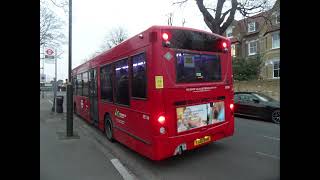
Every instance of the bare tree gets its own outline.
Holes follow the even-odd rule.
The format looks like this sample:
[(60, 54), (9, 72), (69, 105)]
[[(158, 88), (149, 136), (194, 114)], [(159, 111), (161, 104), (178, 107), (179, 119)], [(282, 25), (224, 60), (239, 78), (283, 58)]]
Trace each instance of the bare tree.
[(128, 34), (126, 29), (120, 26), (118, 27), (112, 28), (105, 37), (104, 39), (105, 39), (103, 43), (100, 47), (100, 51), (99, 51), (95, 53), (99, 53), (103, 51), (111, 48), (119, 44), (124, 41), (124, 40), (128, 38)]
[(172, 12), (167, 15), (168, 17), (168, 25), (171, 26), (173, 25), (173, 13)]
[[(235, 14), (237, 11), (245, 17), (249, 17), (254, 14), (261, 12), (270, 7), (269, 3), (265, 0), (228, 0), (231, 1), (231, 7), (228, 8), (226, 9), (226, 0), (217, 0), (216, 3), (215, 7), (209, 7), (209, 5), (205, 5), (203, 0), (195, 0), (198, 7), (198, 8), (202, 14), (205, 22), (209, 29), (214, 33), (222, 35), (234, 20)], [(180, 6), (188, 1), (189, 0), (185, 0), (181, 1), (178, 1), (173, 3), (173, 5), (180, 5)], [(227, 9), (224, 11), (222, 10)]]
[(61, 45), (65, 43), (65, 36), (63, 32), (64, 22), (51, 10), (47, 7), (43, 5), (41, 6), (40, 7), (40, 47), (45, 46), (50, 46), (55, 48), (59, 48)]
[(182, 21), (182, 26), (184, 26), (186, 22), (184, 17)]
[(128, 38), (128, 36), (127, 32), (124, 27), (119, 26), (119, 27), (112, 28), (107, 34), (104, 39), (102, 44), (100, 46), (99, 50), (96, 51), (89, 55), (85, 58), (80, 61), (83, 63), (84, 63), (92, 59), (102, 53), (102, 52), (112, 48), (117, 45), (124, 41), (124, 40)]
[(69, 3), (69, 0), (40, 0), (40, 4), (43, 6), (50, 6), (52, 5), (56, 7), (60, 8), (65, 12), (63, 13), (67, 14), (69, 9), (68, 10), (69, 6), (68, 7)]
[(65, 9), (68, 8), (69, 2), (68, 0), (50, 0), (55, 6), (61, 8)]

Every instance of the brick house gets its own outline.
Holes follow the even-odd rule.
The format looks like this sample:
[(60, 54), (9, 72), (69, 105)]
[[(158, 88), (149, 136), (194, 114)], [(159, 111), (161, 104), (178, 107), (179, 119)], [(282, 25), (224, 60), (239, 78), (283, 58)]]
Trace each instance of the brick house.
[(257, 58), (259, 55), (263, 62), (260, 72), (261, 79), (280, 79), (280, 0), (277, 0), (272, 9), (267, 11), (248, 18), (243, 19), (238, 21), (234, 20), (228, 28), (224, 34), (224, 36), (230, 38), (232, 44), (231, 47), (231, 53), (233, 57), (238, 58)]

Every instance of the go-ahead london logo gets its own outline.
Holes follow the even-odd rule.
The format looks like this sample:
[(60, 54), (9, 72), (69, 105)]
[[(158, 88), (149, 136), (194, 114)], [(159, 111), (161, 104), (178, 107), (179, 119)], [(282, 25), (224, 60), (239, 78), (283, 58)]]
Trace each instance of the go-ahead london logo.
[(126, 116), (126, 115), (122, 113), (117, 109), (116, 108), (115, 115), (116, 117), (125, 118)]

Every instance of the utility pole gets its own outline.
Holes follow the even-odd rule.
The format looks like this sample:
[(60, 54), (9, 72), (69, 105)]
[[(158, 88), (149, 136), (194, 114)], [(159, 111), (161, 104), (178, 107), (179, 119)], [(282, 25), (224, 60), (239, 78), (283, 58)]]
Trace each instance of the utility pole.
[(70, 137), (74, 136), (73, 131), (73, 93), (72, 78), (71, 74), (72, 70), (72, 0), (69, 0), (69, 38), (68, 57), (68, 74), (67, 93), (67, 111), (66, 130), (66, 136), (69, 137)]

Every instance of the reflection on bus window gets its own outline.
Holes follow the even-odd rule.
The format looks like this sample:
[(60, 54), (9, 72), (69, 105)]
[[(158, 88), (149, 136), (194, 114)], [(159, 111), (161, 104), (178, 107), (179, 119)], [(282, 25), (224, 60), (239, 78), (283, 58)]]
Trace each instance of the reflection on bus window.
[(77, 77), (77, 95), (82, 96), (82, 74), (78, 74)]
[(88, 72), (84, 72), (82, 75), (83, 89), (83, 96), (84, 96), (88, 97), (89, 93), (88, 80)]
[(110, 63), (109, 65), (102, 67), (100, 71), (101, 71), (100, 80), (101, 95), (101, 99), (103, 99), (107, 100), (111, 102), (113, 101), (113, 83), (112, 81), (113, 77), (112, 73), (113, 71), (112, 66)]
[(146, 98), (146, 71), (145, 54), (143, 53), (140, 54), (132, 57), (132, 73), (133, 77), (132, 84), (132, 97), (145, 98)]
[(124, 59), (115, 63), (116, 73), (115, 72), (116, 95), (116, 102), (120, 104), (127, 105), (129, 105), (129, 88), (128, 69), (128, 59)]
[(220, 59), (218, 55), (206, 55), (194, 54), (180, 53), (176, 53), (176, 59), (177, 63), (176, 67), (177, 71), (177, 82), (180, 83), (202, 82), (207, 82), (220, 81), (221, 79), (221, 64)]

